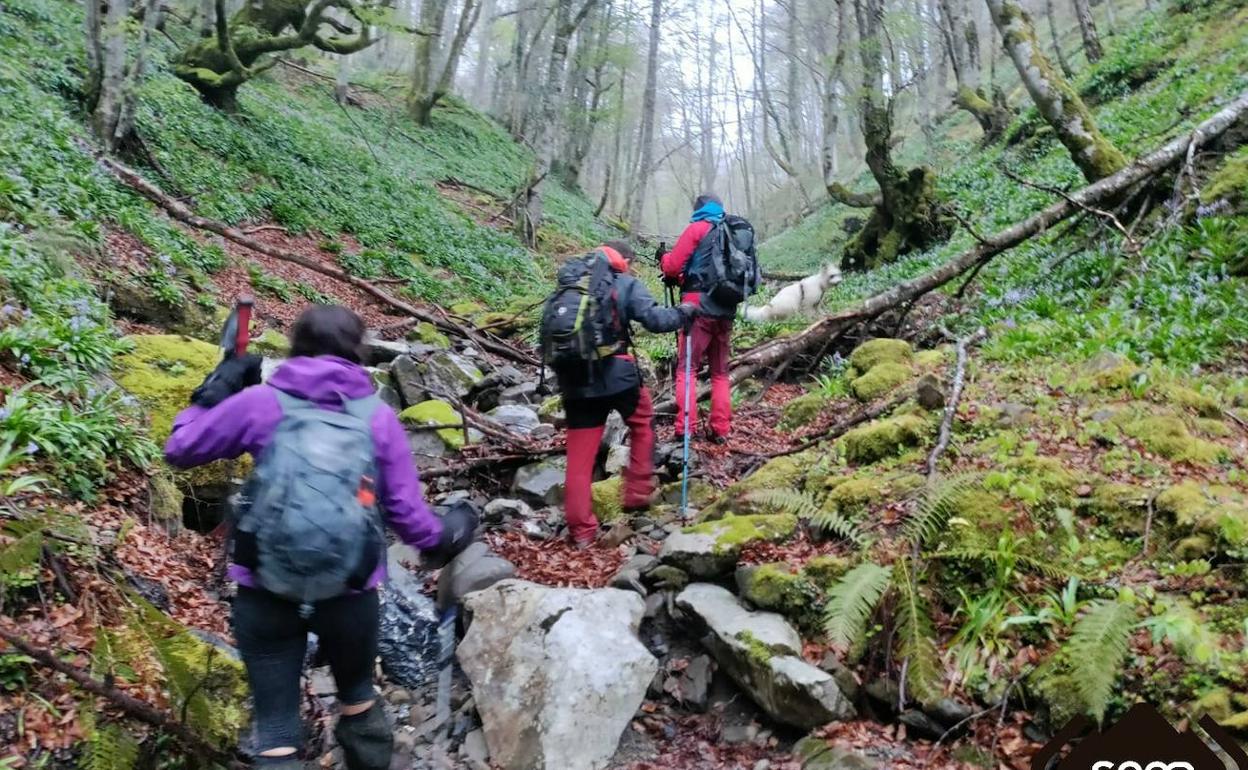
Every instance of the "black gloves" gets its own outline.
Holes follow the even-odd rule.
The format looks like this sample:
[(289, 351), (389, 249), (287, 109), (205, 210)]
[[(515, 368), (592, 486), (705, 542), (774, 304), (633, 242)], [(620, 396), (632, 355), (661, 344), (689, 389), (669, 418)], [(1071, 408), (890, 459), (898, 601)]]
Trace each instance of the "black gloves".
[(701, 315), (702, 311), (700, 307), (691, 303), (682, 303), (677, 308), (683, 318), (683, 324), (685, 328), (689, 328), (697, 317)]
[(246, 387), (261, 383), (261, 356), (245, 355), (240, 357), (233, 357), (223, 360), (193, 392), (190, 403), (210, 409)]
[(442, 516), (443, 531), (438, 545), (422, 552), (422, 566), (431, 569), (439, 569), (445, 566), (472, 543), (479, 522), (479, 518), (475, 508), (467, 502), (459, 502), (450, 506)]
[(681, 279), (678, 277), (670, 277), (665, 275), (663, 278), (663, 285), (669, 287), (679, 287), (681, 284)]

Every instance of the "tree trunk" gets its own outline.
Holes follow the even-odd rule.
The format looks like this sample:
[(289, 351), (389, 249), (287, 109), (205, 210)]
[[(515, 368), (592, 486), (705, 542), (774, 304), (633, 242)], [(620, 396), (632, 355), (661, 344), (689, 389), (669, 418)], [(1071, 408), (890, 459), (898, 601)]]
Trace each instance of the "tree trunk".
[(122, 93), (125, 74), (127, 40), (126, 29), (130, 11), (128, 0), (109, 0), (101, 32), (102, 46), (100, 59), (101, 69), (99, 92), (92, 121), (95, 134), (107, 151), (111, 152), (121, 111)]
[(215, 4), (214, 0), (199, 0), (199, 13), (198, 28), (199, 36), (204, 38), (211, 37), (214, 29), (215, 13)]
[(984, 134), (984, 144), (990, 144), (1001, 136), (1012, 118), (1012, 114), (1001, 100), (991, 98), (981, 85), (981, 75), (978, 34), (974, 20), (960, 0), (940, 0), (945, 23), (942, 27), (955, 75), (956, 89), (953, 102), (956, 106), (969, 112), (979, 124)]
[(912, 250), (921, 249), (948, 237), (952, 230), (952, 224), (940, 205), (935, 186), (935, 174), (930, 168), (920, 167), (904, 172), (896, 166), (891, 156), (892, 133), (892, 108), (884, 97), (881, 34), (883, 23), (883, 0), (855, 0), (855, 14), (859, 35), (859, 50), (863, 74), (859, 109), (862, 133), (866, 146), (865, 160), (880, 190), (880, 200), (868, 221), (844, 250), (841, 269), (868, 269), (894, 260), (899, 256)]
[(338, 58), (338, 64), (336, 74), (334, 95), (337, 102), (343, 105), (347, 105), (349, 97), (350, 57), (342, 56)]
[(1072, 0), (1075, 10), (1082, 38), (1085, 54), (1088, 61), (1093, 63), (1099, 61), (1103, 53), (1088, 0)]
[(629, 201), (628, 207), (630, 232), (636, 233), (640, 227), (643, 204), (645, 200), (652, 172), (655, 113), (657, 100), (658, 55), (661, 37), (662, 9), (662, 0), (652, 0), (647, 59), (647, 68), (642, 107), (640, 133), (640, 155), (638, 169), (638, 180)]
[(1090, 112), (1072, 85), (1053, 66), (1041, 49), (1030, 17), (1015, 0), (987, 0), (994, 22), (1001, 34), (1005, 47), (1040, 114), (1052, 128), (1088, 181), (1092, 182), (1111, 175), (1121, 169), (1126, 163), (1125, 156), (1101, 134)]
[(491, 68), (491, 56), (493, 41), (494, 25), (493, 16), (496, 6), (496, 0), (483, 0), (481, 7), (481, 15), (484, 20), (477, 37), (477, 59), (474, 74), (473, 94), (477, 105), (483, 109), (490, 103), (490, 89), (487, 83), (487, 75)]
[(511, 54), (510, 77), (510, 92), (508, 96), (506, 123), (510, 134), (519, 139), (524, 106), (524, 96), (527, 80), (524, 65), (527, 60), (525, 47), (527, 36), (528, 13), (524, 10), (518, 10), (516, 18)]
[(162, 13), (161, 0), (147, 0), (144, 11), (145, 14), (133, 60), (123, 83), (118, 117), (110, 140), (106, 141), (106, 149), (111, 151), (125, 146), (134, 139), (135, 123), (138, 100), (138, 91), (145, 77), (146, 55), (152, 35), (158, 27)]
[(786, 78), (787, 82), (787, 96), (786, 101), (787, 111), (788, 133), (791, 142), (798, 144), (803, 133), (801, 118), (800, 90), (798, 72), (798, 35), (799, 19), (798, 0), (787, 0), (787, 10), (786, 44), (788, 49)]
[(1064, 76), (1069, 79), (1074, 77), (1074, 72), (1062, 49), (1057, 25), (1055, 8), (1053, 0), (1045, 0), (1046, 4), (1046, 14), (1054, 51), (1060, 68)]
[(86, 47), (87, 73), (83, 88), (85, 105), (88, 112), (93, 114), (99, 101), (103, 77), (102, 22), (100, 0), (87, 0), (86, 4), (84, 22), (87, 43)]
[(428, 125), (433, 107), (431, 97), (433, 85), (435, 53), (435, 47), (441, 38), (447, 4), (447, 0), (422, 0), (419, 13), (418, 28), (414, 42), (414, 59), (410, 92), (408, 98), (408, 112), (419, 125)]

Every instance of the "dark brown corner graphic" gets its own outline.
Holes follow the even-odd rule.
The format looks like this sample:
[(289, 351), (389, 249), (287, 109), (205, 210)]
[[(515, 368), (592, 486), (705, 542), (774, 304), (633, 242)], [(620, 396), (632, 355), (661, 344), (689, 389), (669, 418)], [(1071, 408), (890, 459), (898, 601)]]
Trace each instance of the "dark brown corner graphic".
[[(1208, 715), (1200, 720), (1199, 725), (1230, 759), (1227, 765), (1194, 730), (1177, 731), (1152, 705), (1141, 703), (1131, 707), (1113, 726), (1088, 733), (1091, 720), (1081, 717), (1071, 720), (1033, 759), (1030, 770), (1204, 770), (1248, 770), (1248, 753)], [(1058, 757), (1068, 746), (1071, 750), (1064, 756)]]

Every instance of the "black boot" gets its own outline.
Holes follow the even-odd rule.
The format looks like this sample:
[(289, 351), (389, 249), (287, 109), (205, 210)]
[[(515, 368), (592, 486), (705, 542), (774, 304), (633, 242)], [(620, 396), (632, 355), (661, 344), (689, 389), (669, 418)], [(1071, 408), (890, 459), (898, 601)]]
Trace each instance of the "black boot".
[(348, 770), (389, 770), (393, 744), (393, 735), (380, 700), (376, 700), (368, 710), (357, 715), (341, 716), (335, 730), (335, 736), (342, 749)]

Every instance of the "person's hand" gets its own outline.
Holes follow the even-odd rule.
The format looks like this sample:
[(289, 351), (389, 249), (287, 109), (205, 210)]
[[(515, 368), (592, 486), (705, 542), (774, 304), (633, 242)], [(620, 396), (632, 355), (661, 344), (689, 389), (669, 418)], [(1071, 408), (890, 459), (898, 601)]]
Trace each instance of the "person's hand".
[(432, 569), (440, 569), (448, 564), (472, 543), (479, 521), (478, 514), (473, 506), (465, 502), (459, 502), (450, 506), (441, 517), (443, 529), (438, 545), (421, 553), (422, 566)]
[(255, 355), (245, 355), (240, 357), (231, 357), (222, 361), (193, 392), (190, 399), (192, 404), (207, 408), (211, 408), (247, 387), (253, 385), (260, 384), (262, 359)]
[(694, 320), (702, 314), (701, 308), (697, 305), (688, 302), (680, 304), (677, 309), (681, 314), (683, 318), (683, 324), (685, 328), (689, 328), (693, 324)]

